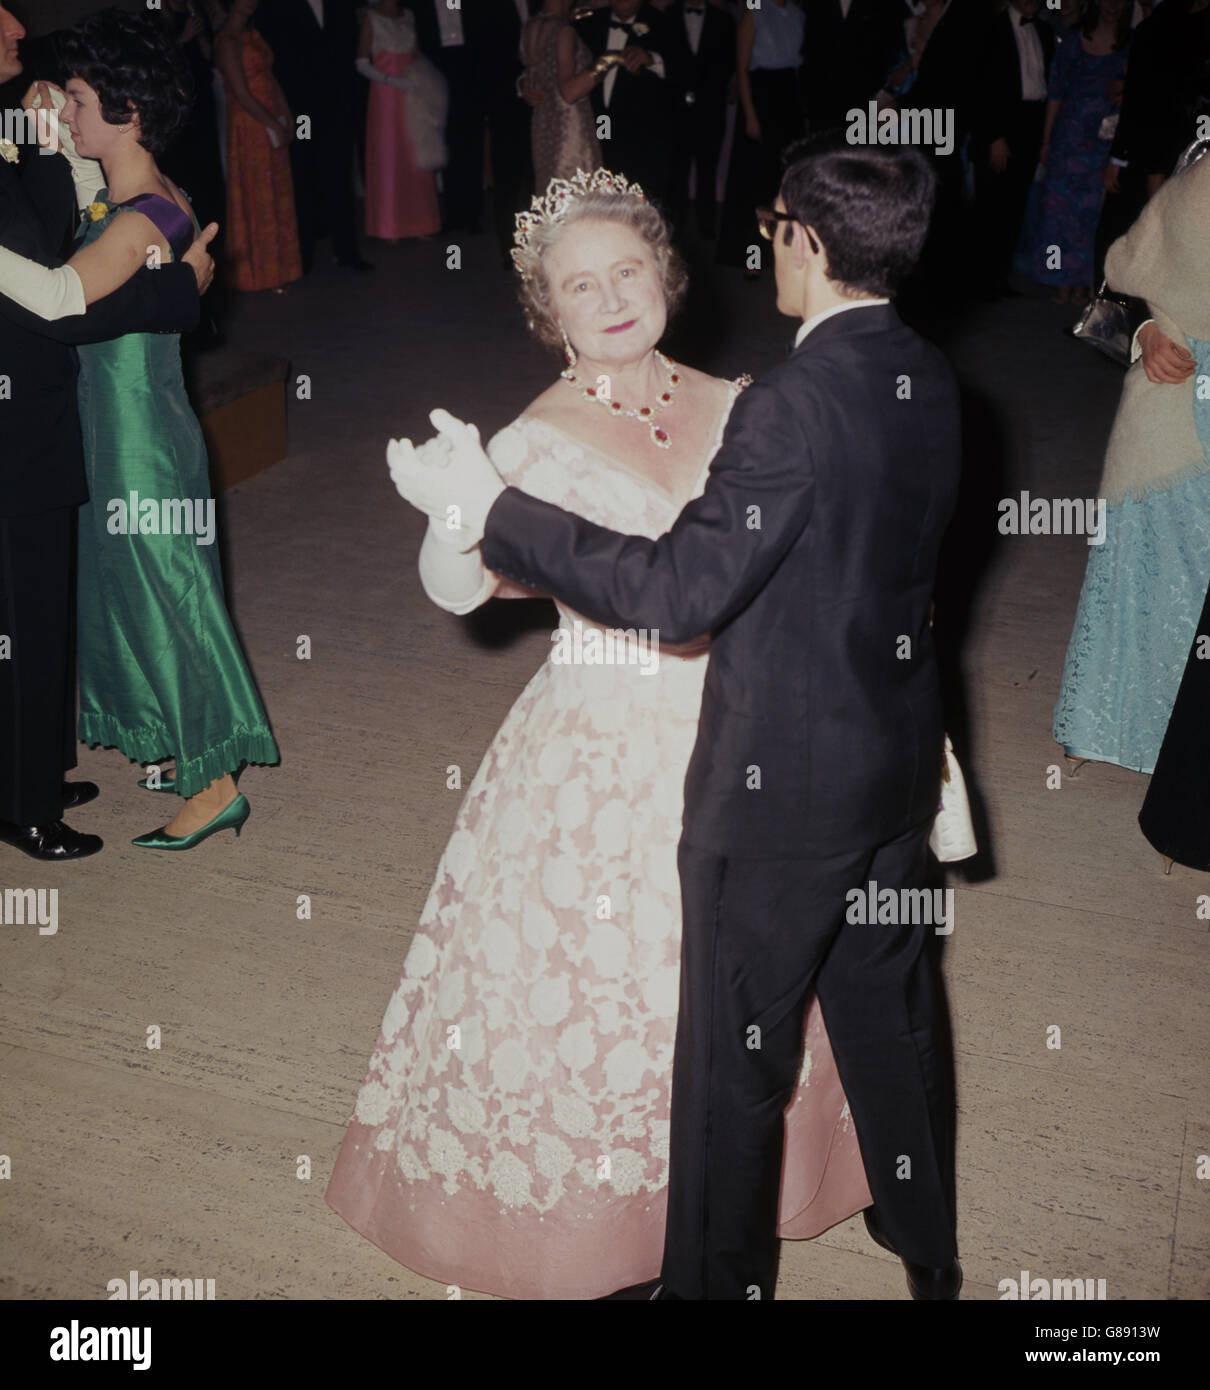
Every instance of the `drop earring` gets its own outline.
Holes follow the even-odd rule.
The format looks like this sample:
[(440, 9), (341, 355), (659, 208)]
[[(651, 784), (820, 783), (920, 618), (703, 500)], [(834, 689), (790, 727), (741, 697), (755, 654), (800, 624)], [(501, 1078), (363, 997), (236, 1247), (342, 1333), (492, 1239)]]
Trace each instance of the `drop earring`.
[(561, 327), (562, 336), (568, 365), (569, 369), (574, 367), (579, 359), (569, 339), (565, 329)]

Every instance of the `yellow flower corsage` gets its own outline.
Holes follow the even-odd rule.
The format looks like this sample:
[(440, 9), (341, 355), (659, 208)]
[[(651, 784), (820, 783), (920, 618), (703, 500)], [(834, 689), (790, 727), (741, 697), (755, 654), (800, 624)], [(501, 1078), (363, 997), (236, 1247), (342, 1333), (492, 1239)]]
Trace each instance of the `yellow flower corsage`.
[(86, 210), (91, 220), (94, 222), (101, 220), (107, 215), (109, 210), (109, 205), (102, 201), (94, 201), (88, 205)]
[(6, 162), (13, 163), (17, 162), (19, 158), (19, 153), (17, 145), (11, 140), (5, 138), (0, 140), (0, 155)]

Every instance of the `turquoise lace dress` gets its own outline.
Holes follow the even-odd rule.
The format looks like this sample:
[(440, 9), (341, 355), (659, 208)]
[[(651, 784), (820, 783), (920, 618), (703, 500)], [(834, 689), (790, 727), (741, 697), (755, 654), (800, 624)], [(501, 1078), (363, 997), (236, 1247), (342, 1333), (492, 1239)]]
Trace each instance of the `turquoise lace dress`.
[(1172, 487), (1107, 507), (1105, 544), (1091, 547), (1054, 717), (1053, 734), (1068, 754), (1147, 773), (1154, 770), (1210, 581), (1210, 398), (1210, 342), (1188, 339), (1204, 389), (1195, 392), (1195, 418), (1208, 469)]

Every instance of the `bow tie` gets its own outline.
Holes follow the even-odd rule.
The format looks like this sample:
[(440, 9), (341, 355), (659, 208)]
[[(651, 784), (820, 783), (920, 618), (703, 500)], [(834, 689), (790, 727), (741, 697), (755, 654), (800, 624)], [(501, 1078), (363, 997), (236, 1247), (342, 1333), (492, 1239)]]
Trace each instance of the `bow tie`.
[(633, 32), (631, 23), (613, 19), (611, 19), (610, 30), (619, 30), (632, 37)]

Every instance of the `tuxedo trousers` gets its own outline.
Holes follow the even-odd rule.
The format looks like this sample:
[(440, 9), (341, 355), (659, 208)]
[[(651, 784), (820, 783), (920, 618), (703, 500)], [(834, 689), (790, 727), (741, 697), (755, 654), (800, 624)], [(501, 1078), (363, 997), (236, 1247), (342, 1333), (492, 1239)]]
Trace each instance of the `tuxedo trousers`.
[(772, 1299), (780, 1247), (776, 1233), (784, 1138), (783, 1112), (792, 1094), (800, 1063), (805, 1007), (815, 990), (854, 1122), (879, 1223), (901, 1257), (933, 1267), (947, 1266), (957, 1255), (951, 1202), (952, 1090), (948, 1077), (944, 998), (925, 949), (933, 924), (884, 925), (848, 921), (850, 890), (918, 889), (924, 885), (929, 822), (873, 849), (792, 860), (737, 859), (707, 853), (682, 840), (678, 853), (683, 905), (681, 980), (670, 1111), (670, 1160), (666, 1234), (661, 1278), (682, 1299)]
[(21, 825), (43, 825), (62, 818), (64, 772), (76, 765), (74, 625), (74, 507), (26, 516), (0, 517), (0, 639), (8, 638), (8, 657), (0, 656), (0, 819)]
[(1007, 281), (1024, 218), (1030, 187), (1036, 173), (1045, 119), (1046, 101), (1022, 101), (1017, 103), (1008, 125), (1005, 138), (1010, 151), (1007, 166), (1001, 174), (991, 171), (985, 152), (976, 176), (976, 233), (980, 252), (984, 257), (985, 281), (995, 288)]
[(705, 237), (713, 237), (716, 231), (717, 211), (716, 185), (719, 161), (724, 138), (727, 107), (723, 93), (712, 98), (699, 99), (692, 103), (682, 101), (675, 118), (667, 185), (666, 204), (674, 222), (679, 228), (686, 221), (689, 202), (689, 184), (691, 167), (695, 172), (695, 197), (698, 232)]

